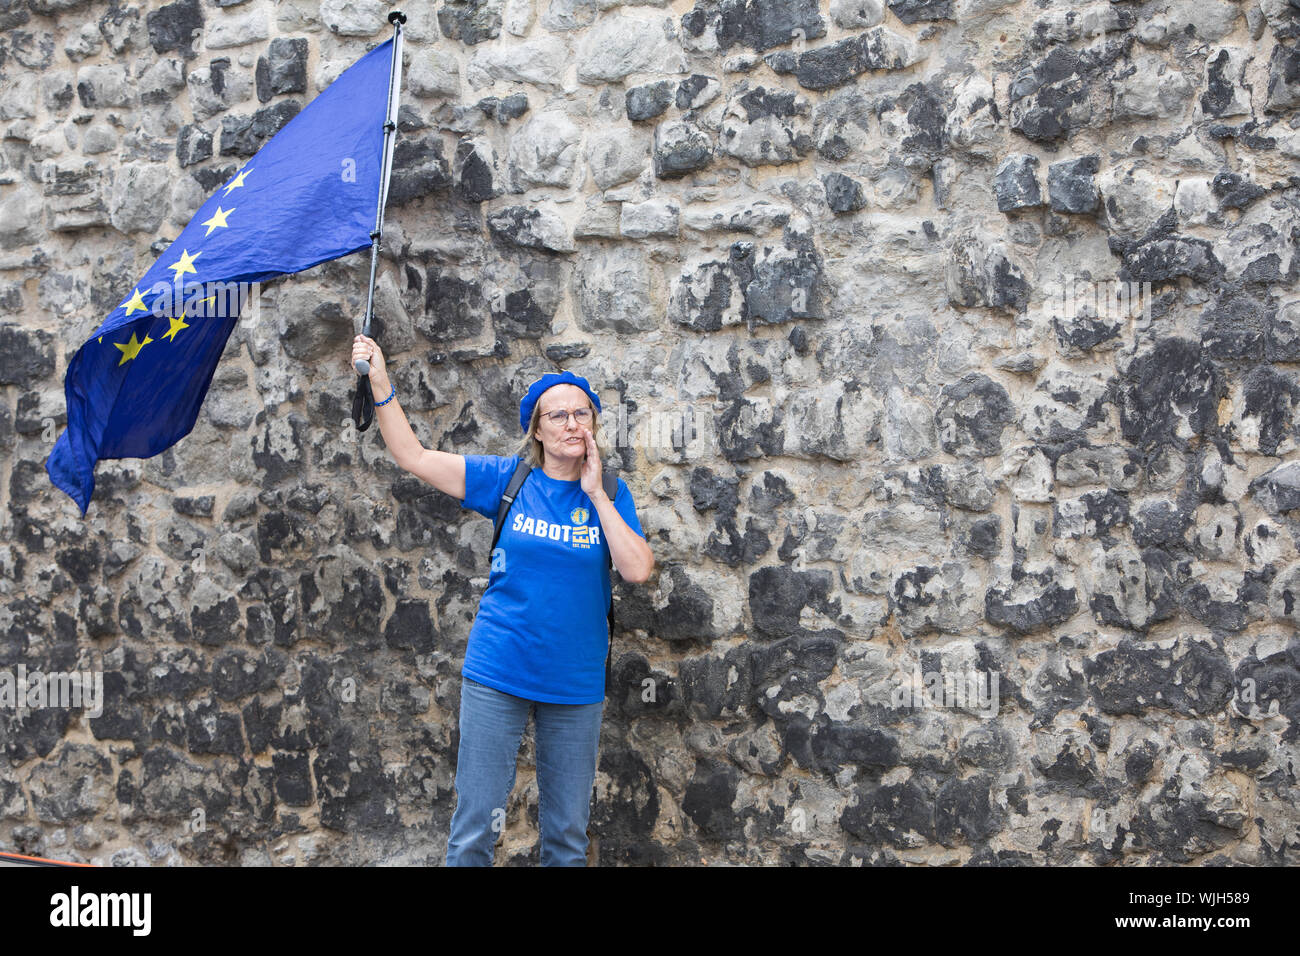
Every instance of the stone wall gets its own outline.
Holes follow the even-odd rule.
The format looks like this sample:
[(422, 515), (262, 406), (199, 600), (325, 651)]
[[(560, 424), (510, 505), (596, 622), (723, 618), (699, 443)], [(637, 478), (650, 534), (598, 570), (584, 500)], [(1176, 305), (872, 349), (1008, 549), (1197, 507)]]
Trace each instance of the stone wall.
[[(1300, 708), (1297, 404), (1299, 400), (1300, 4), (1293, 0), (1102, 2), (983, 0), (464, 0), (407, 0), (406, 74), (375, 326), (402, 402), (425, 446), (463, 453), (511, 454), (521, 391), (543, 371), (570, 367), (602, 389), (609, 450), (633, 492), (658, 564), (646, 585), (616, 584), (617, 632), (591, 830), (599, 863), (1297, 864), (1300, 820), (1295, 784)], [(258, 313), (235, 330), (193, 434), (154, 459), (104, 462), (88, 517), (49, 483), (43, 464), (66, 421), (62, 382), (68, 359), (218, 186), (352, 61), (391, 34), (379, 0), (183, 0), (168, 4), (86, 0), (0, 0), (0, 672), (102, 671), (104, 710), (0, 707), (0, 847), (72, 859), (146, 864), (440, 862), (452, 809), (460, 660), (487, 572), (491, 524), (396, 468), (376, 432), (350, 428), (350, 340), (364, 301), (369, 257), (359, 254), (262, 287)], [(537, 802), (530, 729), (498, 861), (536, 861)], [(925, 696), (944, 677), (990, 691), (993, 701)]]

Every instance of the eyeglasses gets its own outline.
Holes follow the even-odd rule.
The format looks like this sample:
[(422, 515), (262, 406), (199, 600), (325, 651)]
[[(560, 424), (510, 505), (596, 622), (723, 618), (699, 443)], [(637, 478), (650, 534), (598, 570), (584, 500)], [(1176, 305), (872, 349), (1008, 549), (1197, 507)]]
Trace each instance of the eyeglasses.
[(557, 410), (543, 415), (557, 426), (564, 426), (567, 422), (569, 415), (572, 414), (577, 424), (583, 427), (591, 422), (592, 412), (589, 406), (570, 411)]

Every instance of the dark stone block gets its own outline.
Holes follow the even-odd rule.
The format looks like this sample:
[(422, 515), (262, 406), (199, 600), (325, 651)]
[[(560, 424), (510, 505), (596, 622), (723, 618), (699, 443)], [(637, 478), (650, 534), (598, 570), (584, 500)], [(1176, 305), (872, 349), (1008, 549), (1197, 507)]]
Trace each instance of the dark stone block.
[(1233, 285), (1219, 290), (1214, 299), (1201, 314), (1202, 345), (1210, 357), (1217, 360), (1261, 360), (1265, 358), (1276, 308), (1272, 301)]
[(1026, 154), (1016, 154), (1005, 157), (996, 169), (994, 187), (999, 210), (1004, 212), (1041, 206), (1043, 202), (1039, 178), (1039, 162), (1037, 157)]
[(273, 762), (276, 796), (281, 802), (290, 806), (309, 806), (312, 802), (310, 760), (308, 754), (282, 753), (273, 754)]
[(426, 311), (431, 321), (428, 328), (420, 330), (435, 343), (474, 337), (482, 333), (488, 310), (479, 284), (442, 271), (438, 266), (431, 266), (426, 275)]
[(714, 758), (697, 759), (694, 773), (682, 799), (682, 810), (692, 821), (704, 837), (724, 843), (739, 838), (743, 831), (741, 819), (732, 808), (740, 775), (737, 769)]
[(704, 554), (721, 561), (731, 567), (756, 564), (771, 548), (770, 538), (761, 527), (756, 527), (753, 518), (746, 519), (744, 534), (740, 532), (736, 520), (719, 518), (704, 547)]
[(552, 247), (546, 243), (552, 242), (537, 225), (542, 215), (537, 209), (523, 206), (511, 206), (493, 212), (487, 218), (487, 224), (493, 237), (503, 242), (522, 247), (547, 249)]
[(0, 385), (18, 385), (26, 388), (47, 382), (54, 374), (53, 336), (44, 330), (28, 328), (7, 323), (0, 325)]
[(675, 102), (678, 109), (688, 110), (702, 104), (697, 103), (697, 98), (709, 85), (712, 78), (697, 73), (678, 83), (675, 95)]
[(823, 261), (810, 234), (794, 232), (788, 225), (783, 232), (782, 244), (786, 253), (793, 252), (793, 256), (776, 256), (767, 247), (756, 257), (749, 243), (733, 244), (731, 259), (732, 268), (743, 293), (743, 316), (746, 321), (773, 324), (796, 321), (823, 314)]
[(146, 696), (150, 698), (180, 700), (208, 690), (212, 684), (206, 659), (201, 653), (190, 648), (159, 650), (148, 663), (148, 670), (142, 674), (141, 681), (147, 681)]
[(1268, 366), (1261, 366), (1249, 371), (1242, 389), (1244, 403), (1243, 416), (1257, 418), (1259, 435), (1258, 445), (1260, 453), (1267, 455), (1275, 455), (1280, 444), (1293, 434), (1292, 422), (1296, 405), (1300, 402), (1300, 386), (1291, 375)]
[(535, 300), (530, 290), (524, 289), (507, 293), (503, 300), (503, 310), (491, 312), (494, 327), (518, 339), (538, 339), (550, 333), (553, 313), (542, 308)]
[[(608, 788), (599, 790), (591, 806), (590, 825), (600, 836), (601, 864), (654, 865), (664, 862), (665, 849), (657, 844), (652, 836), (660, 811), (659, 789), (652, 768), (634, 751), (620, 750), (602, 750), (599, 767), (602, 776), (609, 781)], [(703, 807), (709, 800), (706, 783), (697, 792), (700, 803), (695, 809), (708, 820), (712, 811)]]
[(212, 668), (212, 685), (214, 693), (223, 700), (234, 700), (262, 692), (269, 692), (275, 689), (287, 666), (286, 658), (281, 652), (268, 650), (255, 655), (242, 650), (232, 650), (221, 655), (214, 660)]
[[(264, 421), (262, 437), (255, 445), (252, 455), (255, 465), (265, 472), (264, 484), (269, 488), (300, 474), (304, 459), (303, 454), (309, 421), (297, 412), (292, 412), (280, 421), (289, 425), (287, 436), (277, 429), (276, 437), (272, 438), (270, 420)], [(261, 555), (264, 562), (270, 562), (270, 542), (278, 538), (274, 533), (261, 542)], [(281, 512), (279, 520), (282, 525), (302, 527), (302, 523), (298, 517)], [(259, 538), (263, 527), (268, 524), (268, 512), (259, 518)], [(279, 541), (283, 542), (288, 537), (280, 534)], [(297, 535), (297, 543), (301, 543), (301, 535)]]
[(985, 617), (991, 624), (1008, 627), (1022, 634), (1034, 633), (1065, 622), (1079, 609), (1078, 596), (1075, 588), (1064, 588), (1054, 580), (1050, 570), (1040, 573), (1027, 573), (1011, 588), (993, 587), (986, 592), (985, 605)]
[(770, 471), (764, 471), (761, 486), (757, 480), (751, 483), (750, 504), (755, 513), (773, 513), (779, 507), (795, 500), (795, 496), (784, 478)]
[(638, 653), (615, 655), (606, 695), (622, 717), (634, 719), (649, 715), (665, 716), (681, 713), (681, 697), (677, 681), (664, 671), (656, 670)]
[(570, 343), (562, 345), (549, 345), (544, 350), (546, 357), (553, 362), (560, 364), (575, 358), (585, 358), (590, 352), (590, 345), (584, 344)]
[(243, 721), (244, 733), (249, 745), (249, 753), (260, 754), (267, 750), (279, 724), (283, 710), (283, 704), (266, 705), (260, 696), (255, 698), (241, 710), (241, 716)]
[(1100, 157), (1095, 153), (1075, 159), (1057, 162), (1050, 165), (1048, 171), (1048, 188), (1050, 205), (1054, 211), (1068, 213), (1093, 213), (1098, 209), (1099, 195), (1095, 180), (1100, 164)]
[(192, 608), (189, 619), (195, 641), (207, 645), (222, 645), (238, 639), (240, 628), (240, 619), (238, 601), (232, 596), (203, 611)]
[[(1124, 261), (1118, 276), (1121, 281), (1163, 283), (1185, 276), (1206, 284), (1222, 277), (1224, 271), (1222, 263), (1215, 256), (1211, 245), (1207, 240), (1177, 237), (1152, 239), (1130, 244), (1117, 246)], [(1115, 237), (1111, 237), (1112, 246), (1116, 246)]]
[(191, 177), (198, 183), (205, 193), (211, 193), (228, 182), (236, 173), (237, 167), (233, 165), (217, 167), (206, 167), (190, 170)]
[(972, 523), (967, 533), (965, 546), (967, 553), (973, 556), (989, 559), (996, 557), (1002, 551), (1002, 535), (1001, 518), (997, 515), (988, 515)]
[(621, 627), (645, 629), (668, 641), (693, 642), (706, 645), (725, 635), (713, 626), (714, 598), (696, 581), (692, 579), (688, 568), (670, 563), (659, 571), (660, 582), (671, 582), (672, 590), (667, 603), (661, 608), (653, 607), (646, 596), (635, 588), (628, 587), (626, 591), (620, 591), (621, 597), (616, 609), (616, 623)]
[(463, 139), (457, 144), (457, 148), (453, 161), (453, 170), (456, 180), (455, 191), (458, 196), (468, 202), (483, 202), (500, 196), (505, 190), (495, 180), (494, 171), (489, 159), (485, 158), (472, 140)]
[(99, 545), (93, 540), (85, 545), (66, 548), (56, 552), (55, 559), (59, 567), (66, 572), (73, 583), (79, 586), (93, 586), (93, 577), (101, 570), (103, 559)]
[(238, 756), (244, 752), (240, 718), (237, 714), (222, 713), (214, 702), (207, 702), (188, 709), (185, 720), (187, 748), (190, 752), (196, 754), (226, 754)]
[(1139, 812), (1132, 823), (1133, 839), (1156, 852), (1156, 860), (1176, 863), (1189, 863), (1213, 849), (1220, 849), (1241, 839), (1246, 817), (1237, 808), (1225, 809), (1195, 785), (1176, 774), (1166, 781), (1158, 796), (1141, 804)]
[(14, 766), (36, 757), (45, 759), (66, 736), (71, 720), (71, 711), (64, 709), (45, 708), (27, 711), (21, 714), (7, 710), (0, 713), (0, 750)]
[(179, 514), (194, 517), (212, 517), (215, 499), (211, 494), (195, 497), (187, 497), (181, 496), (173, 497), (172, 502), (173, 509)]
[(502, 98), (492, 97), (486, 97), (477, 104), (478, 108), (487, 116), (494, 118), (499, 124), (503, 125), (523, 115), (529, 108), (527, 94), (520, 92)]
[[(716, 261), (702, 264), (695, 270), (693, 283), (683, 283), (674, 291), (673, 316), (678, 324), (699, 331), (717, 331), (722, 328), (724, 314), (730, 305), (733, 287), (733, 278), (729, 263)], [(706, 279), (709, 286), (702, 296), (697, 294)]]
[(261, 147), (298, 113), (302, 107), (297, 101), (288, 100), (257, 111), (251, 116), (223, 116), (222, 121), (220, 156), (230, 155), (250, 157), (256, 154)]
[(1261, 507), (1273, 514), (1280, 514), (1300, 508), (1300, 462), (1290, 461), (1271, 470), (1253, 480), (1249, 487), (1249, 492)]
[(1132, 714), (1140, 716), (1152, 708), (1165, 709), (1190, 718), (1203, 718), (1222, 712), (1235, 693), (1232, 670), (1223, 652), (1208, 642), (1188, 639), (1175, 649), (1141, 646), (1125, 637), (1117, 649), (1103, 652), (1092, 658), (1085, 658), (1083, 664), (1090, 691), (1102, 711), (1108, 714)]
[(1236, 669), (1233, 679), (1234, 688), (1249, 688), (1253, 699), (1239, 704), (1247, 713), (1253, 708), (1262, 713), (1276, 712), (1288, 719), (1288, 725), (1281, 733), (1281, 742), (1291, 744), (1300, 739), (1300, 644), (1292, 637), (1285, 649), (1260, 660), (1252, 655), (1243, 660)]
[(952, 0), (888, 0), (888, 7), (902, 22), (909, 25), (921, 22), (953, 19), (953, 7)]
[(195, 35), (201, 31), (205, 21), (198, 0), (179, 0), (174, 3), (165, 5), (146, 14), (146, 22), (150, 42), (155, 52), (160, 54), (175, 50), (188, 60), (197, 55), (192, 46)]
[(1075, 51), (1063, 45), (1053, 49), (1044, 60), (1018, 75), (1008, 88), (1012, 111), (1012, 128), (1033, 141), (1052, 144), (1065, 137), (1080, 121), (1080, 114), (1086, 112), (1087, 90), (1086, 68)]
[[(1090, 525), (1094, 528), (1090, 536), (1105, 537), (1114, 526), (1129, 523), (1129, 505), (1127, 496), (1108, 489), (1103, 491), (1085, 493), (1078, 498), (1084, 507), (1084, 516), (1085, 526)], [(1053, 520), (1053, 535), (1059, 537), (1064, 536), (1064, 530), (1057, 530), (1062, 521), (1059, 499), (1054, 507)], [(1069, 535), (1076, 538), (1080, 535)]]
[(1145, 740), (1141, 744), (1129, 751), (1125, 759), (1124, 766), (1126, 780), (1131, 784), (1142, 784), (1150, 779), (1155, 766), (1155, 761), (1159, 754), (1159, 747), (1154, 741)]
[(759, 52), (788, 43), (800, 34), (807, 39), (815, 39), (826, 35), (826, 25), (820, 14), (818, 0), (698, 0), (695, 7), (681, 18), (681, 26), (691, 37), (700, 37), (710, 25), (715, 29), (719, 50), (724, 52), (733, 46), (742, 45)]
[(1116, 395), (1124, 438), (1148, 452), (1164, 442), (1180, 447), (1184, 442), (1177, 436), (1178, 420), (1185, 417), (1194, 434), (1210, 435), (1218, 433), (1217, 413), (1218, 404), (1226, 389), (1217, 368), (1196, 343), (1180, 338), (1159, 339), (1151, 350), (1135, 359), (1120, 376)]
[(991, 775), (979, 774), (966, 779), (950, 780), (940, 787), (935, 800), (935, 839), (947, 847), (962, 844), (976, 845), (984, 843), (1001, 829), (1000, 812), (990, 799), (996, 781)]
[(667, 110), (674, 100), (675, 83), (669, 79), (630, 88), (626, 93), (626, 112), (629, 119), (634, 122), (641, 122), (657, 117)]
[(420, 654), (431, 653), (437, 646), (438, 634), (432, 618), (427, 600), (400, 600), (384, 627), (384, 640), (388, 647), (412, 650)]
[(806, 606), (821, 611), (834, 619), (838, 614), (838, 609), (832, 609), (829, 594), (832, 581), (829, 570), (797, 571), (787, 567), (765, 567), (757, 570), (749, 576), (749, 602), (757, 635), (766, 639), (774, 639), (809, 633), (799, 624), (800, 612)]
[(1192, 523), (1192, 515), (1173, 501), (1157, 501), (1144, 504), (1135, 517), (1132, 531), (1134, 542), (1141, 547), (1180, 548), (1186, 545), (1184, 535)]
[(400, 205), (421, 197), (452, 188), (453, 179), (446, 160), (442, 153), (442, 142), (439, 136), (431, 135), (420, 139), (399, 137), (394, 147), (388, 200), (390, 205)]
[(1208, 59), (1206, 66), (1206, 91), (1201, 95), (1200, 104), (1204, 113), (1210, 116), (1220, 116), (1230, 107), (1234, 99), (1235, 83), (1231, 75), (1232, 60), (1229, 49), (1222, 49)]
[(1214, 178), (1211, 184), (1212, 191), (1220, 200), (1221, 208), (1244, 208), (1269, 191), (1237, 174), (1223, 169)]
[(181, 128), (177, 140), (177, 156), (182, 167), (193, 165), (211, 158), (213, 154), (213, 136), (211, 132), (198, 125), (186, 125)]
[(474, 45), (489, 39), (495, 39), (500, 35), (501, 21), (500, 7), (486, 0), (458, 0), (458, 2), (448, 2), (438, 9), (438, 22), (442, 33), (447, 39), (458, 40), (468, 45)]
[[(1300, 104), (1300, 50), (1293, 45), (1278, 43), (1274, 46), (1270, 59), (1266, 109), (1271, 112), (1285, 113)], [(1293, 28), (1297, 31), (1291, 35), (1300, 34), (1300, 17), (1297, 17)], [(1282, 35), (1275, 28), (1275, 35)]]
[(1019, 73), (1010, 84), (1008, 93), (1011, 109), (1011, 128), (1033, 141), (1045, 144), (1055, 144), (1087, 125), (1094, 119), (1089, 97), (1089, 91), (1109, 85), (1111, 68), (1126, 52), (1133, 42), (1133, 37), (1128, 35), (1107, 40), (1096, 46), (1078, 52), (1067, 45), (1055, 45), (1042, 60)]
[(987, 376), (977, 372), (973, 372), (943, 388), (935, 421), (944, 451), (950, 454), (987, 456), (1001, 453), (1001, 432), (1016, 419), (1015, 410), (1005, 389)]
[(255, 74), (257, 95), (260, 102), (267, 103), (274, 95), (290, 93), (305, 93), (307, 89), (306, 68), (308, 53), (308, 42), (306, 38), (290, 38), (278, 37), (272, 40), (267, 55), (258, 58)]
[(1099, 774), (1094, 755), (1090, 749), (1070, 737), (1055, 755), (1050, 764), (1036, 756), (1031, 759), (1036, 771), (1056, 789), (1062, 790), (1070, 795), (1083, 797), (1099, 795), (1105, 789), (1099, 778)]
[(864, 47), (865, 35), (859, 35), (814, 49), (797, 56), (797, 60), (790, 63), (790, 69), (784, 71), (779, 69), (779, 54), (771, 57), (773, 69), (779, 72), (795, 72), (800, 86), (812, 90), (822, 90), (834, 88), (849, 82), (867, 70), (882, 67), (871, 57), (871, 50)]
[(687, 123), (666, 123), (656, 128), (653, 149), (653, 160), (656, 177), (663, 179), (679, 178), (695, 171), (706, 168), (713, 160), (713, 140), (707, 133)]
[(863, 208), (868, 204), (860, 183), (838, 172), (832, 172), (822, 177), (828, 204), (833, 212), (838, 213), (854, 212)]
[(300, 616), (298, 602), (298, 586), (293, 576), (277, 568), (260, 567), (252, 572), (239, 592), (242, 599), (249, 602), (246, 611), (247, 620), (246, 637), (248, 643), (256, 645), (272, 643), (281, 647), (290, 647), (299, 640)]
[(747, 647), (730, 649), (723, 657), (706, 655), (683, 659), (678, 668), (678, 677), (683, 706), (686, 712), (699, 719), (716, 720), (725, 714), (729, 716), (748, 715), (753, 678), (751, 654)]
[(833, 775), (843, 766), (887, 768), (896, 767), (901, 761), (900, 750), (897, 740), (891, 735), (875, 728), (836, 723), (821, 715), (811, 738), (811, 752), (814, 768)]
[[(8, 31), (25, 24), (29, 21), (31, 16), (28, 6), (27, 0), (0, 0), (0, 32)], [(0, 56), (0, 66), (4, 59)], [(1, 805), (4, 800), (0, 800)]]
[[(724, 458), (729, 461), (739, 461), (783, 454), (784, 445), (783, 415), (778, 408), (771, 421), (762, 421), (753, 403), (743, 399), (734, 399), (724, 408), (717, 421), (719, 443)], [(752, 425), (745, 424), (746, 417), (753, 421)]]
[(897, 847), (912, 847), (918, 837), (931, 841), (935, 840), (934, 802), (913, 779), (902, 783), (885, 786), (863, 783), (857, 789), (857, 802), (844, 810), (839, 821), (841, 827), (852, 835), (874, 844), (887, 843)]

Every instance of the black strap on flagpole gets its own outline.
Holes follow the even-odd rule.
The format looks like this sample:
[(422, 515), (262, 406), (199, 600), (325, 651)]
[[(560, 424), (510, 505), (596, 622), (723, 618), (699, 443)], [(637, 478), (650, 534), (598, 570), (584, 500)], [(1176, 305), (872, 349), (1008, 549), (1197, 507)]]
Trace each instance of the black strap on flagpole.
[[(388, 193), (396, 134), (397, 107), (400, 96), (402, 45), (402, 26), (408, 19), (401, 11), (391, 11), (387, 20), (394, 25), (394, 33), (388, 94), (385, 114), (382, 174), (374, 229), (371, 234), (372, 243), (367, 304), (361, 334), (371, 336), (376, 275), (384, 212)], [(373, 421), (374, 413), (373, 396), (369, 380), (369, 361), (359, 358), (355, 363), (358, 379), (352, 405), (352, 418), (358, 431), (365, 431)]]

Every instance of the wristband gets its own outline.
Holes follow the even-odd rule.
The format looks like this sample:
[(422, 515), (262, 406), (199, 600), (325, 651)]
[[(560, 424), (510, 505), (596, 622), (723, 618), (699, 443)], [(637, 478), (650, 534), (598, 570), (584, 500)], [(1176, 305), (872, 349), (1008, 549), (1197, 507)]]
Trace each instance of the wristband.
[(392, 386), (393, 389), (389, 396), (385, 400), (375, 403), (375, 406), (378, 407), (385, 405), (392, 401), (395, 396), (395, 385)]

